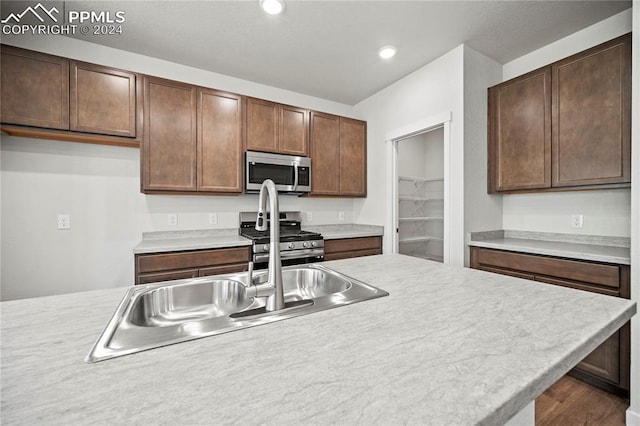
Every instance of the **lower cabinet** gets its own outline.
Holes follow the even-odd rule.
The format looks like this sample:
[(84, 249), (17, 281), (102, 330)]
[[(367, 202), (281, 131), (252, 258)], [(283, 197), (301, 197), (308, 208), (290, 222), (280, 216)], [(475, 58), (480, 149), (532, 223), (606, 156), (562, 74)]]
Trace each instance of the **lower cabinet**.
[(246, 271), (250, 257), (251, 246), (245, 247), (199, 250), (135, 255), (135, 285), (171, 280)]
[(366, 237), (339, 239), (330, 239), (324, 241), (324, 245), (325, 253), (324, 260), (334, 260), (381, 254), (382, 254), (382, 236), (377, 236), (375, 237)]
[[(526, 254), (485, 248), (471, 247), (471, 268), (567, 287), (629, 299), (630, 295), (630, 266), (567, 259), (547, 256)], [(630, 324), (627, 323), (577, 365), (570, 374), (610, 392), (628, 396), (630, 376)]]

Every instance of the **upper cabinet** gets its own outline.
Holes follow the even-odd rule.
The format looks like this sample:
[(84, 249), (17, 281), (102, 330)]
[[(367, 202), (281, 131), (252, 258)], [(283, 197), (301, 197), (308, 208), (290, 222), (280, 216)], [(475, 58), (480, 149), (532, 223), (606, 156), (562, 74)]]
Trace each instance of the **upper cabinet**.
[(515, 192), (628, 186), (630, 182), (630, 140), (631, 50), (631, 36), (628, 34), (543, 68), (489, 88), (488, 188), (488, 192)]
[(246, 126), (247, 138), (247, 150), (306, 156), (308, 155), (309, 121), (309, 110), (253, 98), (247, 98)]
[(243, 153), (242, 134), (242, 100), (241, 96), (198, 87), (183, 83), (145, 76), (144, 90), (145, 128), (141, 156), (142, 192), (149, 193), (177, 192), (188, 193), (242, 193), (242, 157)]
[(191, 85), (152, 77), (144, 77), (144, 136), (141, 155), (141, 168), (142, 176), (141, 183), (143, 192), (158, 191), (197, 191), (196, 170), (196, 87)]
[(243, 101), (242, 96), (199, 87), (198, 92), (197, 127), (197, 150), (198, 168), (197, 173), (198, 191), (222, 193), (241, 193), (243, 189), (243, 139), (242, 135)]
[(366, 122), (215, 90), (193, 85), (77, 61), (9, 46), (1, 45), (1, 131), (9, 135), (137, 147), (141, 147), (141, 191), (145, 193), (218, 194), (239, 194), (243, 193), (244, 151), (249, 150), (312, 157), (312, 195), (355, 197), (366, 197)]
[(135, 73), (117, 70), (111, 68), (78, 62), (59, 57), (2, 45), (1, 94), (2, 105), (1, 112), (2, 131), (11, 135), (129, 146), (139, 146), (138, 136), (141, 117), (140, 105), (137, 101), (139, 92), (138, 77)]
[(128, 137), (136, 137), (136, 74), (95, 65), (71, 61), (70, 66), (70, 129), (76, 131)]
[(312, 111), (311, 116), (311, 148), (312, 170), (312, 195), (359, 197), (366, 197), (366, 122)]
[(3, 123), (58, 129), (69, 129), (69, 63), (66, 59), (40, 53), (2, 45), (1, 60), (2, 65), (1, 74), (1, 119)]
[(551, 110), (550, 106), (551, 84), (551, 68), (547, 67), (524, 75), (489, 89), (489, 172), (489, 179), (497, 191), (503, 191), (550, 187), (551, 183), (550, 169), (551, 155)]

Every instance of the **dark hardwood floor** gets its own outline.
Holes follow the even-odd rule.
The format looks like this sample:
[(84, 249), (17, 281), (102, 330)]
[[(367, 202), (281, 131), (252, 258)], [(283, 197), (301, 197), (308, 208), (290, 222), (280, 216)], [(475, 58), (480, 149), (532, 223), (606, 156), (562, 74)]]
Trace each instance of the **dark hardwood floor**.
[(536, 399), (535, 410), (535, 426), (572, 426), (576, 425), (593, 426), (625, 426), (626, 409), (630, 406), (626, 400), (598, 389), (570, 376), (565, 376)]

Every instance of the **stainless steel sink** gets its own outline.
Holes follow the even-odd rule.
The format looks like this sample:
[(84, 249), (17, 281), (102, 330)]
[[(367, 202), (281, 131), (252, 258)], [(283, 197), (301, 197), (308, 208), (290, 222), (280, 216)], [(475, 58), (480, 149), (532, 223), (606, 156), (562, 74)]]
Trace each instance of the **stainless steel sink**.
[[(88, 362), (95, 362), (166, 345), (223, 333), (385, 296), (387, 292), (320, 265), (283, 267), (283, 280), (285, 308), (271, 313), (265, 310), (265, 298), (249, 298), (245, 296), (245, 289), (248, 278), (246, 273), (231, 274), (218, 276), (170, 281), (133, 287), (127, 293), (109, 322), (85, 359)], [(267, 271), (260, 271), (253, 275), (253, 284), (259, 284), (267, 281)]]

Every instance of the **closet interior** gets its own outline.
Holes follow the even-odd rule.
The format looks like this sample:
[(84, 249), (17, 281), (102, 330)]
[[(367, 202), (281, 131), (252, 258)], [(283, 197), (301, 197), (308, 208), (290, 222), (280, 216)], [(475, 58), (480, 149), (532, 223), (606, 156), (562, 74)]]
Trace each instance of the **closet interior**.
[(398, 192), (398, 222), (397, 226), (398, 234), (398, 252), (407, 255), (442, 262), (443, 258), (444, 236), (444, 134), (442, 127), (398, 141), (397, 184)]

